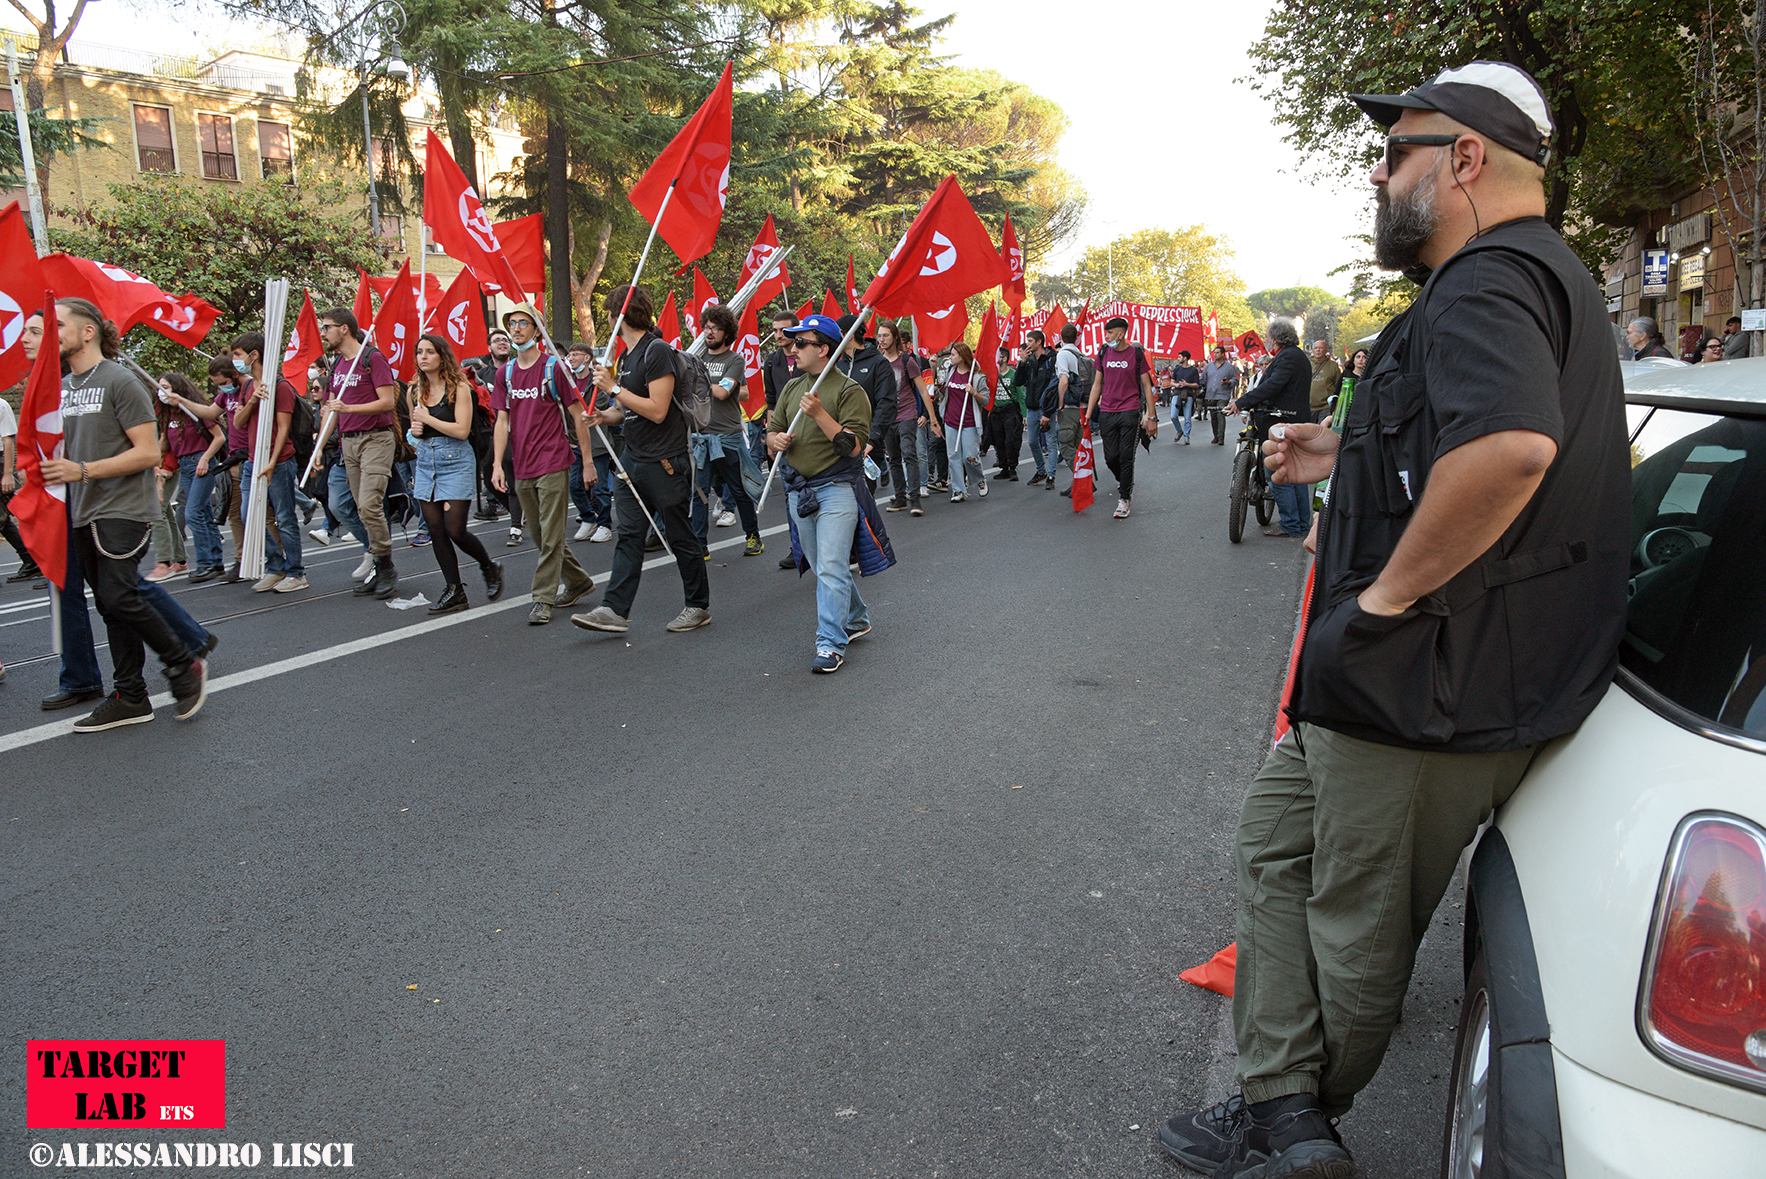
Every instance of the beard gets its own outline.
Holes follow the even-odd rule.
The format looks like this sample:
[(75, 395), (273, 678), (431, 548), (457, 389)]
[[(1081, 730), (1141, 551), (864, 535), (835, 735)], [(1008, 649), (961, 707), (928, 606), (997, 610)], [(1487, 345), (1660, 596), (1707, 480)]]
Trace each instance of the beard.
[(1389, 193), (1389, 187), (1381, 187), (1376, 194), (1376, 215), (1373, 238), (1376, 264), (1383, 269), (1393, 271), (1408, 271), (1421, 265), (1420, 252), (1436, 233), (1439, 225), (1439, 217), (1435, 208), (1437, 185), (1435, 174), (1431, 172), (1413, 186), (1407, 194), (1395, 200)]

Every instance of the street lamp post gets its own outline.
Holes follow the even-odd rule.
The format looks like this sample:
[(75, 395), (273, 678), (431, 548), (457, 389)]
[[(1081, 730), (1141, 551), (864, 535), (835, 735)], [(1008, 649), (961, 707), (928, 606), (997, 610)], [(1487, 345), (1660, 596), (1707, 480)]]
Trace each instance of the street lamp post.
[[(398, 0), (378, 0), (362, 14), (359, 27), (361, 32), (359, 71), (369, 195), (372, 231), (377, 242), (381, 235), (381, 228), (368, 95), (370, 70), (384, 63), (386, 75), (398, 82), (406, 80), (412, 75), (409, 66), (404, 62), (397, 39), (403, 29), (406, 15)], [(370, 62), (370, 45), (377, 45), (378, 56)]]

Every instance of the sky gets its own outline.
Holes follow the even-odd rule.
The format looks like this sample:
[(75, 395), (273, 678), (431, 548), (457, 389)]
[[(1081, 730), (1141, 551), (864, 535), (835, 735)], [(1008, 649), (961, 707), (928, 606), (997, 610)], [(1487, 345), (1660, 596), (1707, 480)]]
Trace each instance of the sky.
[[(996, 70), (1062, 105), (1072, 123), (1056, 157), (1083, 184), (1091, 198), (1086, 220), (1075, 241), (1048, 260), (1050, 270), (1066, 270), (1086, 247), (1146, 228), (1200, 225), (1228, 240), (1248, 291), (1310, 284), (1344, 295), (1348, 279), (1328, 272), (1358, 255), (1348, 236), (1365, 231), (1371, 222), (1371, 188), (1362, 177), (1312, 182), (1318, 171), (1283, 141), (1270, 104), (1236, 79), (1251, 72), (1248, 48), (1261, 33), (1268, 6), (1200, 3), (1195, 0), (1116, 0), (1098, 9), (1098, 22), (1066, 28), (1036, 17), (1055, 11), (1012, 0), (917, 0), (926, 16), (957, 15), (939, 50), (962, 65)], [(75, 39), (158, 52), (190, 52), (190, 17), (149, 1), (105, 0), (89, 4)], [(227, 36), (211, 19), (203, 21), (205, 40)]]

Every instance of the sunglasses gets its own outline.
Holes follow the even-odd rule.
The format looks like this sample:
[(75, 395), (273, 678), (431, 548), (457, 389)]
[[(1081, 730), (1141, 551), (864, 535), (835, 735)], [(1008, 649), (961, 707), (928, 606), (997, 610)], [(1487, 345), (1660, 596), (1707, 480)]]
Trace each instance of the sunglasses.
[(1424, 147), (1436, 147), (1447, 146), (1457, 143), (1462, 136), (1454, 134), (1434, 134), (1430, 135), (1394, 135), (1386, 137), (1385, 164), (1389, 176), (1401, 166), (1409, 152), (1403, 151), (1395, 152), (1393, 148)]

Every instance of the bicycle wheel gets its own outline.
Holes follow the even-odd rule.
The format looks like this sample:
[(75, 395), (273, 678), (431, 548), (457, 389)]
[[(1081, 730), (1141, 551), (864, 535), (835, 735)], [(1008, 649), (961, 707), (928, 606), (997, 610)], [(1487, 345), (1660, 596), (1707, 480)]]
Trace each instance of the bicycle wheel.
[(1259, 470), (1256, 474), (1252, 495), (1257, 523), (1260, 527), (1269, 525), (1275, 513), (1275, 504), (1272, 487), (1268, 480), (1267, 471)]
[(1241, 448), (1234, 458), (1232, 478), (1229, 494), (1229, 540), (1235, 544), (1241, 541), (1243, 535), (1247, 505), (1250, 492), (1252, 456), (1250, 450)]

